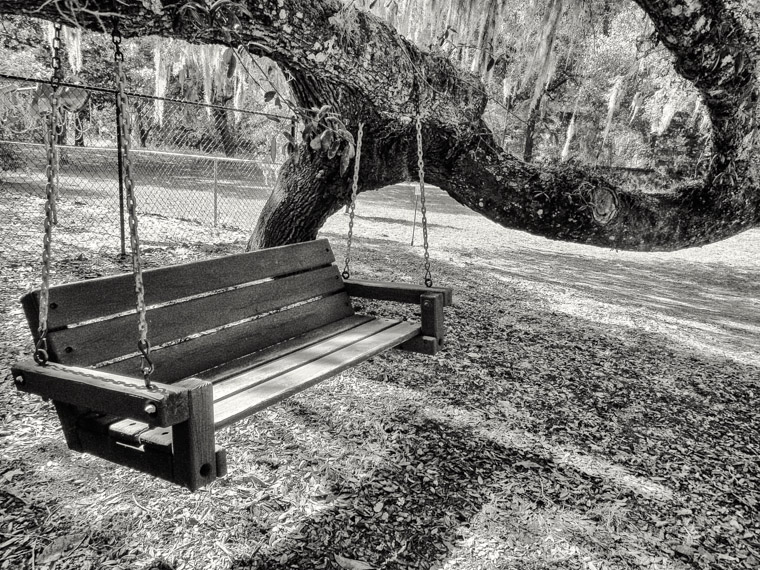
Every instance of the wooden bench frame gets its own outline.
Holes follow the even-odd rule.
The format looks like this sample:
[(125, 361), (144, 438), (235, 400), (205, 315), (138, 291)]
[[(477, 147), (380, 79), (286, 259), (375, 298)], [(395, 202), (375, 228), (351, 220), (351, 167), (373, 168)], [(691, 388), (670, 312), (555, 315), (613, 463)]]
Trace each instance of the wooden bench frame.
[[(156, 381), (148, 390), (139, 375), (124, 364), (136, 361), (134, 357), (97, 368), (87, 345), (80, 348), (77, 338), (91, 338), (107, 327), (121, 326), (123, 300), (113, 298), (130, 285), (123, 275), (61, 286), (51, 290), (51, 313), (62, 304), (79, 320), (52, 315), (51, 363), (41, 366), (29, 359), (11, 367), (17, 389), (53, 400), (69, 449), (85, 452), (181, 485), (193, 491), (226, 474), (226, 452), (215, 445), (214, 431), (336, 374), (390, 347), (433, 355), (441, 348), (445, 336), (443, 308), (453, 303), (451, 289), (341, 279), (326, 239), (240, 255), (238, 260), (254, 267), (251, 292), (242, 291), (243, 296), (261, 291), (271, 296), (272, 302), (256, 300), (260, 330), (271, 322), (283, 329), (270, 345), (257, 336), (248, 352), (205, 362), (189, 375), (172, 379), (170, 369), (166, 381)], [(146, 294), (156, 285), (151, 302), (173, 304), (172, 293), (159, 288), (162, 282), (173, 286), (176, 279), (188, 279), (179, 285), (182, 295), (228, 285), (215, 271), (227, 271), (239, 281), (246, 278), (228, 257), (168, 267), (145, 272)], [(362, 317), (345, 305), (350, 296), (420, 305), (420, 324)], [(329, 285), (317, 302), (327, 307), (325, 322), (311, 329), (302, 324), (292, 336), (286, 320), (309, 312), (298, 307), (301, 298), (308, 298), (311, 275)], [(294, 309), (272, 315), (268, 313), (284, 285), (296, 279), (301, 284)], [(38, 292), (32, 292), (21, 299), (34, 337), (37, 333)], [(209, 302), (179, 299), (176, 304), (213, 307), (217, 297), (237, 299), (242, 293), (226, 290), (209, 292)], [(183, 306), (155, 309), (152, 315), (185, 315)], [(205, 350), (213, 347), (214, 336), (193, 341)], [(269, 284), (266, 273), (270, 262), (278, 282)], [(104, 324), (97, 321), (101, 314), (108, 315)], [(242, 315), (249, 307), (241, 302)], [(165, 349), (170, 357), (175, 347)], [(333, 274), (338, 283), (330, 285)]]

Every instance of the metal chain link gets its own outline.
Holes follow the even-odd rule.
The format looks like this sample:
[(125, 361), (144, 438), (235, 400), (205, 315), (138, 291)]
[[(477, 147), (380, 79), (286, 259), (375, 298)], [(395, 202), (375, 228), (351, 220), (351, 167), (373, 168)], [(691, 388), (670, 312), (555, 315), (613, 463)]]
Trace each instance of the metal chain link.
[(427, 287), (432, 287), (433, 283), (430, 268), (430, 263), (427, 220), (426, 213), (424, 158), (423, 156), (421, 119), (418, 112), (416, 119), (417, 150), (418, 160), (419, 183), (421, 210), (421, 215), (423, 234), (424, 256), (424, 282)]
[(38, 339), (35, 347), (34, 360), (41, 365), (47, 364), (49, 357), (47, 341), (48, 328), (47, 324), (49, 307), (50, 272), (52, 255), (52, 245), (54, 220), (56, 209), (56, 195), (57, 161), (55, 160), (59, 118), (59, 92), (61, 60), (60, 55), (60, 45), (61, 25), (57, 23), (54, 26), (54, 37), (52, 47), (52, 71), (51, 84), (52, 90), (50, 102), (51, 108), (47, 125), (44, 133), (47, 163), (46, 172), (46, 195), (43, 244), (41, 286), (39, 296)]
[(121, 131), (122, 146), (119, 150), (123, 158), (123, 172), (118, 173), (123, 177), (130, 232), (130, 242), (132, 253), (132, 265), (135, 281), (136, 307), (138, 315), (138, 328), (139, 338), (137, 346), (142, 356), (141, 369), (147, 389), (152, 387), (150, 376), (154, 370), (154, 365), (150, 357), (151, 348), (148, 338), (148, 328), (146, 314), (145, 296), (142, 273), (142, 263), (138, 230), (137, 205), (134, 190), (130, 152), (131, 123), (128, 108), (129, 101), (125, 92), (126, 77), (123, 68), (124, 57), (120, 47), (122, 38), (118, 29), (118, 24), (115, 20), (112, 35), (112, 41), (114, 45), (114, 59), (116, 70), (117, 103), (120, 120), (118, 127)]
[(352, 241), (356, 201), (358, 186), (360, 162), (363, 132), (363, 123), (359, 122), (356, 143), (355, 158), (352, 185), (352, 193), (349, 214), (349, 227), (347, 241), (347, 246), (345, 258), (344, 268), (341, 276), (345, 279), (350, 279), (350, 256)]

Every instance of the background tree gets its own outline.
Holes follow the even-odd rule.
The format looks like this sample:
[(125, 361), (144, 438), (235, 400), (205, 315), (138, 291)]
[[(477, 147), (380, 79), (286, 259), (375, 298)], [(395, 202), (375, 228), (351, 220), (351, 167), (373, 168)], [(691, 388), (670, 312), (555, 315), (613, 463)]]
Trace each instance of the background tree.
[[(428, 179), (464, 204), (503, 225), (552, 238), (630, 249), (671, 249), (715, 241), (756, 225), (758, 216), (758, 178), (755, 143), (758, 107), (758, 20), (753, 7), (725, 0), (703, 4), (684, 0), (636, 0), (653, 24), (657, 40), (670, 51), (677, 73), (694, 85), (711, 120), (713, 152), (704, 180), (662, 193), (646, 195), (619, 188), (585, 168), (571, 165), (555, 168), (521, 162), (503, 150), (484, 118), (489, 97), (486, 83), (469, 73), (474, 52), (486, 45), (485, 34), (470, 33), (449, 52), (431, 41), (444, 24), (427, 26), (421, 14), (427, 2), (410, 0), (386, 7), (401, 31), (433, 46), (430, 52), (413, 46), (373, 13), (334, 0), (269, 0), (261, 2), (228, 2), (209, 5), (195, 1), (120, 6), (123, 32), (130, 35), (158, 34), (203, 43), (219, 43), (233, 47), (243, 44), (251, 53), (271, 58), (288, 74), (295, 101), (300, 109), (329, 107), (354, 133), (358, 121), (364, 122), (366, 139), (361, 172), (361, 192), (417, 176), (414, 119), (421, 117)], [(286, 164), (251, 242), (255, 247), (312, 239), (325, 219), (348, 200), (349, 178), (336, 155), (346, 155), (310, 143), (319, 133), (311, 130)], [(59, 11), (60, 5), (74, 1), (18, 3), (0, 0), (0, 12), (33, 13), (44, 18), (76, 18), (78, 25), (100, 30), (110, 3), (89, 2), (87, 11)], [(471, 22), (484, 4), (446, 2), (437, 6), (461, 21)], [(614, 116), (622, 90), (622, 81), (615, 97), (608, 96), (608, 116)], [(471, 64), (467, 71), (451, 63), (457, 59)], [(486, 75), (497, 66), (488, 59)]]

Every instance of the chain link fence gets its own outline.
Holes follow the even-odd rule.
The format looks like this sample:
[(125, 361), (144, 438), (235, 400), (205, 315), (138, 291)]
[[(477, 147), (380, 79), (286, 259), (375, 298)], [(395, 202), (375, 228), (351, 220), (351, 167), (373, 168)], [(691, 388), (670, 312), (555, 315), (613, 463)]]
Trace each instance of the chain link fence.
[[(244, 240), (253, 228), (270, 193), (279, 169), (275, 150), (282, 147), (281, 131), (289, 126), (289, 119), (256, 112), (131, 94), (130, 99), (132, 124), (131, 155), (140, 220), (140, 236), (145, 245)], [(62, 89), (63, 119), (57, 143), (58, 184), (57, 239), (75, 248), (121, 251), (129, 250), (128, 226), (125, 220), (123, 193), (118, 174), (115, 93), (107, 89), (68, 85)], [(30, 226), (41, 230), (45, 197), (47, 158), (43, 140), (50, 93), (49, 83), (0, 74), (0, 209), (6, 222), (18, 228), (19, 237), (28, 235)]]

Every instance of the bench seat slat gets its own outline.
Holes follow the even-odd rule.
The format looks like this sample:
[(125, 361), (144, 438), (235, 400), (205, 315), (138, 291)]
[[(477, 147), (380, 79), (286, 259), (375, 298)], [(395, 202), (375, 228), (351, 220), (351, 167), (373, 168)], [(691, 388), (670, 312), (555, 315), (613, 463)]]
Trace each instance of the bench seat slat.
[(219, 383), (214, 384), (214, 401), (215, 405), (226, 398), (235, 397), (238, 392), (249, 389), (283, 374), (352, 345), (393, 326), (397, 321), (385, 319), (373, 319), (373, 320), (312, 345), (307, 346), (296, 352), (286, 354), (279, 358)]
[[(315, 297), (332, 294), (342, 290), (343, 286), (337, 267), (330, 266), (282, 278), (148, 310), (147, 316), (151, 342), (153, 346), (183, 338)], [(91, 365), (134, 352), (136, 347), (136, 318), (133, 313), (124, 316), (49, 333), (49, 346), (57, 361), (66, 364)]]
[[(153, 381), (170, 383), (199, 373), (250, 353), (297, 336), (311, 330), (352, 315), (353, 311), (348, 296), (342, 292), (316, 301), (299, 305), (290, 309), (267, 315), (256, 320), (220, 330), (214, 333), (153, 351), (152, 357), (156, 367), (152, 377)], [(101, 370), (140, 378), (140, 357), (135, 357), (104, 366)]]
[(419, 325), (405, 322), (396, 322), (393, 326), (339, 350), (330, 353), (245, 391), (215, 403), (214, 411), (216, 429), (223, 427), (282, 400), (367, 359), (383, 351), (393, 347), (419, 334)]
[(374, 319), (361, 325), (316, 343), (310, 346), (306, 346), (297, 351), (286, 354), (277, 359), (251, 369), (236, 376), (214, 384), (214, 401), (216, 406), (221, 400), (235, 396), (240, 392), (248, 389), (279, 376), (357, 343), (395, 325), (397, 321), (385, 319)]
[[(272, 248), (172, 266), (148, 270), (143, 273), (146, 303), (152, 305), (266, 278), (274, 278), (316, 268), (327, 266), (334, 262), (334, 255), (327, 240), (323, 239), (294, 245)], [(131, 310), (135, 307), (134, 278), (130, 273), (114, 277), (105, 277), (52, 287), (50, 293), (50, 302), (55, 304), (48, 314), (48, 327), (50, 331), (75, 323)], [(30, 327), (36, 339), (38, 324), (38, 305), (39, 291), (34, 291), (22, 299)]]
[(235, 376), (316, 343), (320, 341), (361, 325), (372, 320), (373, 317), (362, 315), (353, 315), (307, 332), (296, 337), (278, 343), (253, 353), (222, 364), (216, 367), (195, 375), (199, 378), (216, 383)]
[[(387, 349), (399, 344), (419, 334), (419, 325), (387, 319), (364, 319), (357, 325), (336, 335), (330, 326), (322, 327), (326, 337), (321, 341), (314, 342), (314, 331), (290, 341), (287, 352), (267, 361), (264, 350), (259, 357), (263, 363), (241, 372), (239, 376), (230, 378), (226, 375), (214, 384), (215, 425), (217, 429), (277, 402), (320, 381), (328, 378)], [(165, 428), (142, 429), (133, 422), (120, 422), (110, 425), (110, 433), (117, 440), (135, 445), (139, 443), (148, 448), (171, 449), (171, 432)], [(240, 393), (241, 383), (248, 383), (245, 391)], [(349, 318), (344, 321), (356, 323), (357, 319)]]

